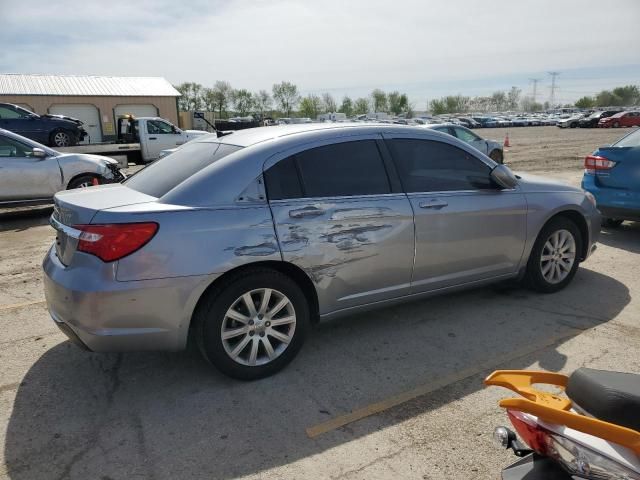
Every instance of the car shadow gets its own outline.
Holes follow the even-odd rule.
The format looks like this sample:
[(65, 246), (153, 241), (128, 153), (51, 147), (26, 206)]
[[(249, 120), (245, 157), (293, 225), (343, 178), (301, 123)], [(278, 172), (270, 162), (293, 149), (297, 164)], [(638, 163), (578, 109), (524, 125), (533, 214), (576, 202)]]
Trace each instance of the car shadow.
[(535, 362), (549, 370), (562, 370), (567, 359), (556, 347), (585, 329), (613, 320), (631, 299), (626, 286), (612, 278), (582, 267), (569, 287), (555, 295), (541, 295), (518, 288), (488, 288), (452, 294), (367, 313), (319, 325), (297, 358), (288, 368), (273, 377), (253, 382), (238, 382), (222, 376), (193, 353), (163, 353), (92, 354), (80, 350), (68, 342), (59, 343), (38, 358), (18, 386), (6, 433), (5, 454), (7, 474), (11, 479), (92, 478), (232, 478), (260, 472), (316, 454), (390, 426), (483, 388), (482, 381), (487, 372), (482, 370), (437, 391), (379, 415), (371, 421), (361, 421), (310, 439), (304, 429), (347, 412), (439, 379), (452, 378), (459, 372), (489, 364), (504, 368), (526, 368)]
[(53, 205), (47, 205), (43, 206), (14, 208), (11, 209), (0, 208), (0, 232), (9, 231), (22, 231), (35, 226), (48, 224), (50, 215), (53, 211)]
[(632, 253), (640, 253), (640, 222), (624, 222), (620, 227), (610, 228), (603, 227), (599, 238), (598, 242), (608, 246), (621, 249), (626, 250)]

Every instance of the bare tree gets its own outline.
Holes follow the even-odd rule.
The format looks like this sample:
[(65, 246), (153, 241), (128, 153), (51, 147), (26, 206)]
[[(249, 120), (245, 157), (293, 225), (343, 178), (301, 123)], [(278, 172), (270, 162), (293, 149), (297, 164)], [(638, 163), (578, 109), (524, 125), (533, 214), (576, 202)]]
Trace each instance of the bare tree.
[(518, 109), (520, 99), (521, 89), (513, 85), (511, 89), (507, 94), (507, 108), (512, 111)]
[(273, 85), (272, 90), (274, 99), (277, 103), (283, 113), (288, 117), (298, 104), (300, 100), (300, 98), (296, 84), (284, 81)]
[(261, 90), (254, 94), (255, 110), (259, 113), (261, 117), (264, 117), (267, 111), (271, 110), (272, 104), (272, 98), (266, 90)]
[(335, 100), (331, 94), (327, 92), (322, 94), (322, 107), (325, 113), (333, 113), (337, 111), (337, 104)]

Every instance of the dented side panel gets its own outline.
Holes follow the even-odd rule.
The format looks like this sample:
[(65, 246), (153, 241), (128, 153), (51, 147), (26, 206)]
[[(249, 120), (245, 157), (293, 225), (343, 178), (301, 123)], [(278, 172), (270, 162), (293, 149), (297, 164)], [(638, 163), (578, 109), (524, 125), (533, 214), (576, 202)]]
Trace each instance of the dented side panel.
[[(274, 229), (270, 211), (267, 205), (242, 208), (224, 209), (200, 209), (159, 212), (139, 213), (135, 215), (135, 221), (156, 221), (160, 226), (158, 232), (146, 247), (120, 260), (117, 267), (117, 281), (127, 281), (223, 273), (239, 266), (259, 261), (275, 260), (280, 261), (281, 257)], [(131, 222), (132, 217), (122, 212), (98, 212), (96, 223), (117, 222), (114, 216), (123, 215)]]
[(273, 201), (271, 205), (283, 259), (300, 267), (309, 275), (317, 290), (321, 315), (337, 310), (371, 302), (384, 300), (407, 294), (410, 288), (414, 251), (414, 236), (413, 215), (410, 203), (404, 194), (392, 194), (366, 197), (349, 197), (333, 199), (304, 199)]

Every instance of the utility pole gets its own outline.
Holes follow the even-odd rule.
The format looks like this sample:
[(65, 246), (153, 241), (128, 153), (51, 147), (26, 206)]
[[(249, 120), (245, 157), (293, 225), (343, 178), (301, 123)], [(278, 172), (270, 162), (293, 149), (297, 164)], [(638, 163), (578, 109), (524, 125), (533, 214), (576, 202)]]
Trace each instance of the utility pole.
[(533, 93), (532, 95), (533, 99), (533, 103), (535, 104), (537, 100), (537, 85), (540, 80), (541, 79), (533, 78), (528, 79), (533, 83)]
[(551, 77), (551, 84), (550, 101), (550, 105), (553, 109), (554, 106), (555, 98), (555, 92), (557, 87), (556, 84), (556, 77), (561, 73), (556, 71), (548, 72), (548, 73)]

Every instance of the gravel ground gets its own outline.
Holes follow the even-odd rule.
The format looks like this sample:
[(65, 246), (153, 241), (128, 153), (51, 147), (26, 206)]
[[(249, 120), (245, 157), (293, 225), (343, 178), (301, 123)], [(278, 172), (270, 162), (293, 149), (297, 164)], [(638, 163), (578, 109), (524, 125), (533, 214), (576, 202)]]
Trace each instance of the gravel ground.
[[(40, 262), (54, 235), (47, 223), (50, 207), (0, 213), (0, 434), (4, 447), (0, 454), (0, 478), (33, 480), (58, 478), (89, 479), (261, 478), (424, 479), (494, 479), (515, 457), (493, 447), (490, 440), (493, 428), (507, 419), (496, 403), (507, 391), (483, 388), (482, 379), (494, 368), (541, 368), (568, 373), (580, 366), (636, 372), (640, 371), (640, 299), (634, 294), (640, 287), (640, 224), (625, 223), (619, 230), (604, 230), (598, 250), (581, 268), (569, 288), (554, 295), (540, 295), (515, 287), (487, 288), (439, 297), (322, 324), (290, 367), (275, 377), (251, 383), (235, 382), (218, 374), (191, 352), (177, 353), (91, 354), (70, 345), (52, 323), (43, 304)], [(563, 130), (553, 127), (508, 129), (512, 145), (505, 158), (512, 168), (579, 182), (583, 155), (625, 133), (617, 130)], [(503, 140), (505, 129), (479, 130), (482, 136)], [(354, 410), (360, 413), (358, 422), (340, 422), (341, 416)]]

